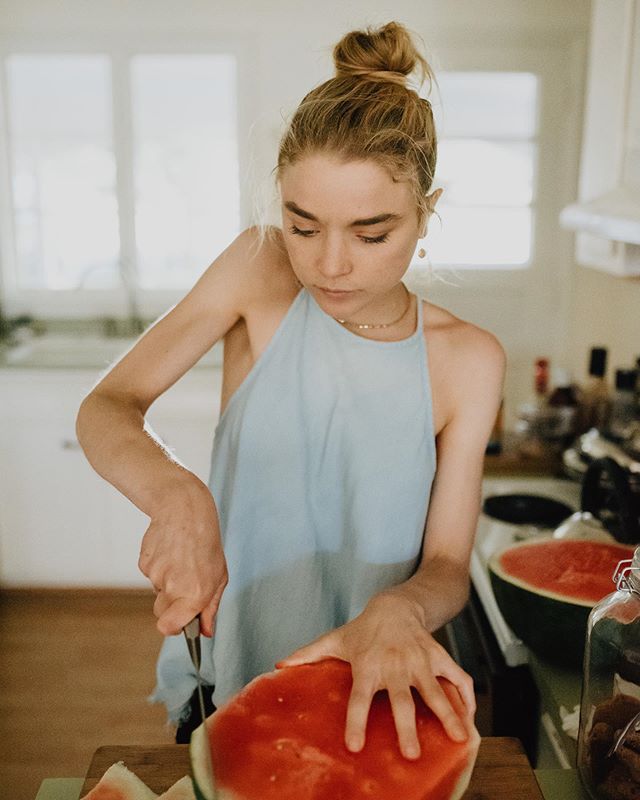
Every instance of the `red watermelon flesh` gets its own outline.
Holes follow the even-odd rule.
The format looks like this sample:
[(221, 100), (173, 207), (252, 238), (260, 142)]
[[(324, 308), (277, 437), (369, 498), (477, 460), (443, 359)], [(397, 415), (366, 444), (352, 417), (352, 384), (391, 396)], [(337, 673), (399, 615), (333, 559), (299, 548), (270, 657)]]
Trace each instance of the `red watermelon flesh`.
[[(477, 754), (480, 738), (466, 711), (456, 687), (444, 678), (437, 678), (454, 709), (466, 723), (469, 739), (460, 743), (449, 738), (440, 721), (413, 689), (421, 756), (415, 760), (406, 759), (401, 753), (387, 691), (378, 692), (374, 697), (369, 714), (364, 749), (358, 753), (350, 753), (344, 742), (347, 705), (352, 684), (350, 663), (336, 659), (329, 659), (321, 662), (286, 668), (260, 676), (247, 685), (241, 692), (206, 720), (214, 772), (215, 796), (231, 800), (357, 800), (363, 798), (415, 800), (455, 800), (466, 790)], [(191, 752), (194, 782), (198, 796), (211, 797), (200, 777), (207, 768), (200, 748), (205, 745), (201, 727), (192, 737)]]
[(534, 587), (576, 599), (595, 603), (616, 589), (611, 578), (619, 561), (631, 557), (634, 550), (620, 545), (582, 540), (553, 539), (542, 542), (533, 542), (528, 547), (512, 547), (502, 554), (499, 561), (502, 568), (511, 576), (522, 580)]
[(97, 785), (80, 800), (155, 800), (157, 796), (151, 789), (132, 772), (126, 768), (122, 762), (118, 762), (110, 767), (104, 774)]

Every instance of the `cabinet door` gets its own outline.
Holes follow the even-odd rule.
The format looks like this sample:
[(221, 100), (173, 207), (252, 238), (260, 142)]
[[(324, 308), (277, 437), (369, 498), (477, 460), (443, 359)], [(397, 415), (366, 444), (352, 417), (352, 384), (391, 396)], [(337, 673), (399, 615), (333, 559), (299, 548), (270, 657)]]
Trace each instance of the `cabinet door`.
[[(75, 418), (82, 398), (96, 380), (94, 370), (2, 370), (0, 401), (0, 584), (7, 586), (147, 586), (149, 581), (137, 570), (140, 541), (148, 525), (149, 518), (91, 468), (75, 437)], [(158, 400), (149, 416), (152, 426), (182, 462), (207, 481), (210, 451), (219, 407), (220, 369), (201, 369), (190, 372)]]
[(3, 381), (3, 401), (1, 405), (0, 445), (3, 478), (0, 482), (0, 502), (2, 521), (0, 545), (0, 579), (3, 585), (91, 585), (100, 581), (107, 549), (104, 527), (104, 496), (101, 492), (101, 479), (89, 466), (75, 439), (74, 426), (75, 414), (82, 392), (76, 381), (59, 383), (46, 374), (41, 381), (36, 374), (22, 374), (14, 381)]

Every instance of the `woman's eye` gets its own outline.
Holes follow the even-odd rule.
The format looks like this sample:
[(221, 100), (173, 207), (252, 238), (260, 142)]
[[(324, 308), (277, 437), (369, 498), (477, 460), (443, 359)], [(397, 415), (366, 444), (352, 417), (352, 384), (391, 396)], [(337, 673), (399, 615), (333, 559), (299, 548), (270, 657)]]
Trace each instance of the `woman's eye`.
[(315, 232), (311, 230), (305, 230), (297, 228), (294, 224), (290, 228), (291, 233), (303, 236), (309, 236)]
[(362, 237), (363, 241), (367, 243), (381, 243), (386, 241), (388, 237), (388, 232), (378, 237)]
[[(386, 241), (388, 237), (388, 232), (382, 235), (377, 237), (368, 237), (364, 236), (360, 237), (363, 242), (368, 244), (381, 243)], [(310, 230), (305, 230), (297, 228), (294, 224), (290, 228), (291, 233), (302, 236), (307, 237), (311, 236), (316, 231)]]

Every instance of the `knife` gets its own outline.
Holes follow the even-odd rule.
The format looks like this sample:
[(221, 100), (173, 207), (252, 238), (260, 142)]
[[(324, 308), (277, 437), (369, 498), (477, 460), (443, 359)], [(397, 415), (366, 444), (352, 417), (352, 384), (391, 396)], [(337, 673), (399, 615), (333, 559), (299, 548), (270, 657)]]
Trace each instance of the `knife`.
[[(199, 706), (203, 728), (206, 740), (208, 740), (208, 734), (205, 722), (206, 718), (200, 669), (201, 665), (200, 617), (198, 615), (183, 628), (184, 634), (191, 659), (196, 671), (197, 687)], [(213, 769), (212, 765), (210, 748), (208, 745), (205, 749), (210, 778), (213, 786)]]

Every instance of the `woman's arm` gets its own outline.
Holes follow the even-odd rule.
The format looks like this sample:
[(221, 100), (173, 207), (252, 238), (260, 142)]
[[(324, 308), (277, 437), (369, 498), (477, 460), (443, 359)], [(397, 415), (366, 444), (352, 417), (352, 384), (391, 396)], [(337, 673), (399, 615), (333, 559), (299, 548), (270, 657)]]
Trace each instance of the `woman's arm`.
[[(424, 701), (440, 719), (451, 739), (465, 739), (475, 710), (473, 681), (430, 634), (463, 608), (467, 601), (469, 585), (469, 563), (480, 505), (484, 453), (502, 396), (506, 358), (502, 347), (492, 334), (468, 325), (469, 338), (456, 346), (456, 366), (451, 368), (450, 380), (455, 397), (447, 423), (438, 436), (438, 465), (430, 500), (421, 563), (414, 576), (404, 583), (376, 594), (357, 618), (320, 637), (279, 662), (278, 667), (320, 660), (332, 656), (349, 661), (352, 667), (353, 683), (347, 713), (345, 741), (349, 749), (357, 751), (364, 747), (366, 725), (372, 698), (378, 690), (387, 688), (402, 753), (409, 759), (420, 756), (411, 686), (417, 688)], [(460, 720), (435, 677), (443, 676), (456, 685), (465, 703), (468, 717)]]
[(506, 363), (506, 355), (498, 340), (487, 331), (471, 326), (472, 334), (458, 359), (451, 376), (453, 402), (449, 418), (437, 438), (437, 469), (432, 489), (424, 535), (421, 561), (417, 571), (409, 580), (387, 591), (404, 596), (416, 603), (423, 616), (423, 624), (429, 632), (436, 630), (460, 612), (467, 602), (469, 590), (469, 566), (481, 504), (483, 467), (486, 448), (502, 400)]
[(207, 269), (188, 294), (174, 307), (154, 324), (96, 385), (83, 401), (78, 412), (76, 426), (79, 441), (93, 468), (151, 518), (150, 525), (142, 541), (139, 566), (158, 591), (155, 608), (159, 630), (166, 634), (176, 633), (200, 611), (204, 633), (211, 633), (214, 615), (227, 579), (226, 566), (220, 540), (216, 507), (207, 486), (169, 454), (145, 422), (145, 414), (153, 402), (197, 362), (235, 323), (243, 313), (251, 287), (251, 266), (256, 234), (255, 229), (248, 229), (239, 235)]

